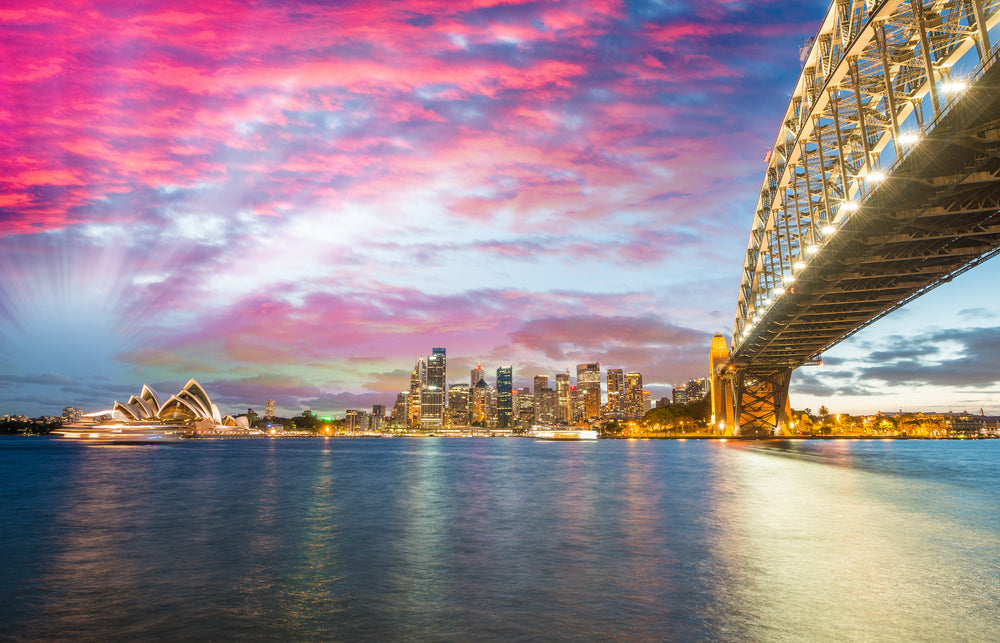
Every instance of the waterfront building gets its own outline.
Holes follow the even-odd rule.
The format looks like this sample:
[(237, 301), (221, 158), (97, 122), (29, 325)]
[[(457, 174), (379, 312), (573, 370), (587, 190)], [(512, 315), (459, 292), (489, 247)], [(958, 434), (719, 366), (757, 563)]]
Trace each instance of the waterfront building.
[(446, 392), (446, 348), (434, 348), (426, 362), (425, 381), (422, 391), (420, 425), (423, 430), (433, 430), (443, 428), (444, 419)]
[(392, 410), (389, 414), (389, 419), (392, 423), (393, 427), (398, 428), (406, 425), (407, 421), (406, 408), (407, 410), (407, 399), (410, 395), (407, 391), (396, 393), (396, 403), (392, 405)]
[(506, 366), (497, 368), (497, 428), (504, 429), (509, 429), (513, 428), (513, 405), (512, 382), (512, 366)]
[(353, 409), (347, 409), (345, 415), (345, 429), (350, 432), (363, 432), (369, 430), (369, 417), (365, 411)]
[(77, 407), (65, 407), (62, 412), (62, 419), (69, 422), (73, 422), (78, 421), (82, 417), (84, 413), (82, 409)]
[(650, 411), (652, 406), (651, 392), (643, 390), (641, 394), (642, 395), (641, 410), (642, 411), (641, 416), (643, 416)]
[(369, 421), (369, 428), (373, 431), (379, 432), (385, 429), (385, 422), (386, 418), (385, 413), (385, 405), (374, 404), (372, 408), (372, 412)]
[(624, 375), (623, 386), (623, 408), (622, 412), (625, 417), (636, 418), (643, 416), (643, 393), (642, 374), (635, 372), (631, 372)]
[(448, 389), (448, 402), (447, 415), (450, 428), (464, 428), (469, 426), (470, 418), (470, 389), (468, 384), (451, 384)]
[(615, 415), (621, 413), (621, 397), (623, 389), (624, 377), (622, 369), (607, 369), (607, 410), (608, 414)]
[(275, 416), (275, 401), (270, 399), (265, 401), (265, 407), (264, 420), (272, 420)]
[(161, 403), (159, 394), (147, 385), (143, 385), (139, 395), (132, 395), (126, 403), (115, 401), (112, 409), (84, 415), (81, 419), (90, 418), (110, 417), (127, 423), (136, 422), (171, 422), (190, 423), (199, 430), (220, 426), (247, 426), (247, 416), (235, 418), (229, 415), (223, 416), (200, 384), (195, 379), (189, 379), (183, 388), (176, 394)]
[(571, 394), (571, 388), (570, 375), (567, 371), (563, 373), (558, 373), (555, 378), (556, 385), (555, 389), (557, 394), (557, 422), (568, 424), (572, 421), (573, 414)]
[(685, 397), (688, 402), (693, 402), (701, 400), (709, 393), (711, 384), (710, 378), (703, 378), (699, 379), (689, 380), (685, 388)]
[(408, 393), (404, 391), (397, 394), (397, 398), (390, 415), (390, 419), (394, 428), (399, 428), (407, 425)]
[(488, 425), (489, 410), (489, 394), (490, 388), (484, 379), (480, 378), (472, 387), (470, 391), (471, 401), (470, 425), (474, 426), (484, 427)]
[(581, 419), (590, 420), (600, 417), (601, 398), (600, 363), (587, 363), (577, 365), (577, 395), (583, 398), (580, 405), (583, 412)]
[(530, 429), (535, 422), (535, 406), (534, 395), (529, 388), (525, 387), (518, 391), (515, 402), (516, 426), (521, 429)]
[(421, 424), (421, 410), (423, 387), (426, 380), (426, 369), (424, 360), (421, 356), (416, 362), (413, 371), (411, 371), (408, 401), (409, 405), (407, 416), (410, 427), (419, 427)]
[(549, 388), (548, 377), (544, 375), (535, 375), (533, 379), (533, 389), (532, 391), (534, 395), (538, 394), (541, 389)]
[(557, 422), (558, 402), (557, 392), (553, 389), (545, 387), (535, 392), (536, 423), (543, 425), (552, 425)]

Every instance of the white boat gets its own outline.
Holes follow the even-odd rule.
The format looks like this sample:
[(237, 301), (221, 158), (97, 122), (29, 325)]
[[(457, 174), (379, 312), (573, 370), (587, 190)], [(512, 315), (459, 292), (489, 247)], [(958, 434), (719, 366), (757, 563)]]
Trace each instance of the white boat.
[(594, 440), (598, 440), (598, 434), (596, 430), (555, 429), (534, 428), (527, 434), (531, 437), (542, 440), (563, 441)]
[(52, 431), (51, 435), (64, 439), (94, 444), (157, 444), (178, 442), (191, 434), (191, 428), (183, 424), (149, 423), (82, 423), (67, 424), (56, 430)]

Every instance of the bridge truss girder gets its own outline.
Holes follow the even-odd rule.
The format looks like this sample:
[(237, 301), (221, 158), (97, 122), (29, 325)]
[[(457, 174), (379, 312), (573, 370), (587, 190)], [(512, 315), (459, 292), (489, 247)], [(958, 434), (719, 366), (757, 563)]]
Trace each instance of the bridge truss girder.
[[(742, 276), (729, 362), (736, 374), (732, 380), (782, 382), (783, 373), (816, 359), (824, 350), (913, 299), (1000, 252), (1000, 48), (992, 45), (989, 31), (1000, 22), (1000, 0), (835, 0), (812, 46), (771, 155), (753, 220)], [(734, 393), (734, 404), (763, 409), (761, 399), (783, 395), (771, 384), (772, 391)], [(964, 65), (966, 90), (956, 96), (947, 92), (960, 75), (952, 70)], [(764, 409), (746, 419), (756, 427), (777, 419)], [(906, 140), (911, 132), (921, 139), (915, 143)]]
[(882, 172), (908, 154), (906, 134), (922, 132), (950, 108), (946, 91), (952, 78), (952, 67), (971, 51), (983, 64), (993, 53), (988, 30), (1000, 20), (1000, 0), (883, 0), (835, 0), (814, 40), (773, 149), (756, 210), (743, 271), (733, 341), (735, 346), (767, 305), (781, 295), (811, 257), (851, 215), (856, 204), (866, 199), (873, 188), (866, 178)]

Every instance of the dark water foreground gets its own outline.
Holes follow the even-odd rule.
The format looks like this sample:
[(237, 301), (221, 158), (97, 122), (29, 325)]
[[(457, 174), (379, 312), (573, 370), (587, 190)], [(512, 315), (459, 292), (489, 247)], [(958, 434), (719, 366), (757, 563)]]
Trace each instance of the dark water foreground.
[(100, 447), (60, 443), (48, 438), (0, 438), (0, 640), (659, 640), (804, 641), (827, 640), (996, 640), (1000, 630), (1000, 441), (961, 442), (839, 441), (747, 443), (688, 441), (537, 442), (527, 439), (420, 439), (199, 441), (167, 447)]

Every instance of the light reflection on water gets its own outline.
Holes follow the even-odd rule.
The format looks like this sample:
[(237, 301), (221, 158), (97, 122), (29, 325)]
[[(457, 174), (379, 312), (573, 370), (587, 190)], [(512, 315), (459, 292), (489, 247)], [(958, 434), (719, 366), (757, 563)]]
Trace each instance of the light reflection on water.
[(256, 440), (204, 442), (157, 448), (93, 448), (35, 438), (0, 440), (0, 569), (0, 639), (47, 640), (146, 639), (429, 640), (506, 639), (807, 640), (981, 640), (1000, 631), (999, 502), (995, 479), (1000, 443), (794, 441), (790, 442), (610, 441), (562, 444), (527, 440)]

